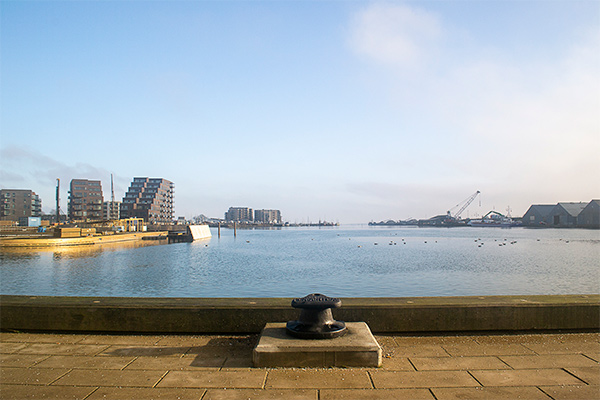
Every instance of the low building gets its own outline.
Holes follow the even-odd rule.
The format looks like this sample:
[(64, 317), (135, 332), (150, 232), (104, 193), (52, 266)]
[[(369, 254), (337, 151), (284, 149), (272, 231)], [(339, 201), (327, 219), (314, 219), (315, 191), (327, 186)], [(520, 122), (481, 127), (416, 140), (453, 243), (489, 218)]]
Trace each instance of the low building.
[(254, 215), (254, 222), (258, 223), (271, 224), (280, 224), (282, 220), (281, 218), (281, 214), (280, 210), (269, 210), (264, 209), (260, 210), (255, 210)]
[(532, 205), (524, 215), (522, 218), (522, 222), (523, 226), (536, 227), (542, 227), (549, 226), (547, 219), (548, 216), (555, 206), (556, 205), (537, 204), (539, 205)]
[(19, 226), (28, 227), (37, 227), (41, 226), (41, 217), (20, 217), (19, 220)]
[(580, 213), (577, 218), (577, 224), (579, 227), (586, 228), (600, 229), (600, 200), (592, 200), (587, 205)]
[(252, 208), (242, 207), (230, 207), (228, 211), (225, 214), (225, 220), (229, 222), (253, 222), (253, 212)]
[(562, 202), (554, 206), (547, 217), (548, 226), (564, 228), (569, 227), (576, 227), (578, 224), (578, 216), (588, 204), (583, 202), (574, 203)]
[(37, 194), (31, 190), (13, 189), (0, 189), (0, 220), (14, 221), (16, 222), (23, 217), (41, 217), (41, 200)]

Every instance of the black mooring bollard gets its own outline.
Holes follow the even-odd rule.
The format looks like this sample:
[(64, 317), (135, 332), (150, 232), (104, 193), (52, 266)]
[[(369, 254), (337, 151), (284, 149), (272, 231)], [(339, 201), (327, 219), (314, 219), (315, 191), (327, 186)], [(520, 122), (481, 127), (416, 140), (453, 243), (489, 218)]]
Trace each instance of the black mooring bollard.
[(331, 298), (324, 295), (315, 293), (316, 294), (310, 294), (302, 298), (297, 298), (292, 301), (292, 307), (301, 309), (300, 320), (293, 321), (289, 321), (286, 326), (287, 333), (295, 337), (306, 339), (328, 339), (342, 336), (348, 332), (344, 322), (334, 320), (331, 309), (341, 307), (341, 300), (338, 298)]

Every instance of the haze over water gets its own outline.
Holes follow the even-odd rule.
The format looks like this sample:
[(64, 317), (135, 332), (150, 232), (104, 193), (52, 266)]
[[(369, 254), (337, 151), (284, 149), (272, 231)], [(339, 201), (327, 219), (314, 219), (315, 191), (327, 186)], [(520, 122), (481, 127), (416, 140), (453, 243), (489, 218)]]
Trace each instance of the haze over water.
[(596, 230), (567, 229), (436, 228), (343, 226), (335, 228), (291, 228), (279, 230), (239, 230), (236, 238), (231, 230), (223, 229), (219, 239), (215, 229), (211, 240), (167, 245), (108, 245), (48, 250), (3, 250), (0, 254), (0, 294), (20, 295), (163, 297), (298, 297), (314, 292), (343, 297), (396, 297), (488, 295), (575, 294), (600, 293), (600, 232)]

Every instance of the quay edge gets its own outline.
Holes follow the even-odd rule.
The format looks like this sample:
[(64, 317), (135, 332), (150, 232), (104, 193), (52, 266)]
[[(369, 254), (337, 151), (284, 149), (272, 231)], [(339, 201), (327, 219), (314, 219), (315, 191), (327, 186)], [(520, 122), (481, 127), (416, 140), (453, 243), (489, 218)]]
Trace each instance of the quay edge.
[[(136, 333), (211, 334), (259, 333), (267, 322), (283, 322), (296, 319), (298, 312), (290, 306), (292, 298), (156, 298), (24, 296), (0, 295), (0, 330), (7, 331)], [(334, 318), (348, 322), (366, 322), (374, 333), (417, 333), (523, 331), (600, 331), (600, 294), (583, 295), (486, 296), (458, 297), (376, 298), (342, 298), (342, 307), (334, 311)]]

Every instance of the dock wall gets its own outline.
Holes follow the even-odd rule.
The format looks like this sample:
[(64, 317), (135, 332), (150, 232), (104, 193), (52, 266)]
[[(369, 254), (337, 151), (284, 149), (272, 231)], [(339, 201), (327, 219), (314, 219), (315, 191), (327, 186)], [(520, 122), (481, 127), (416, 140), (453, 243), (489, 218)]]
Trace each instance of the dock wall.
[[(299, 312), (290, 306), (291, 299), (277, 298), (144, 298), (19, 296), (1, 295), (0, 300), (0, 329), (7, 331), (36, 331), (210, 334), (219, 333), (258, 333), (267, 322), (283, 322), (297, 319)], [(365, 321), (375, 333), (394, 333), (522, 331), (570, 330), (583, 331), (600, 329), (600, 295), (555, 295), (547, 296), (426, 297), (412, 298), (342, 298), (342, 308), (333, 310), (335, 319), (350, 322)]]

